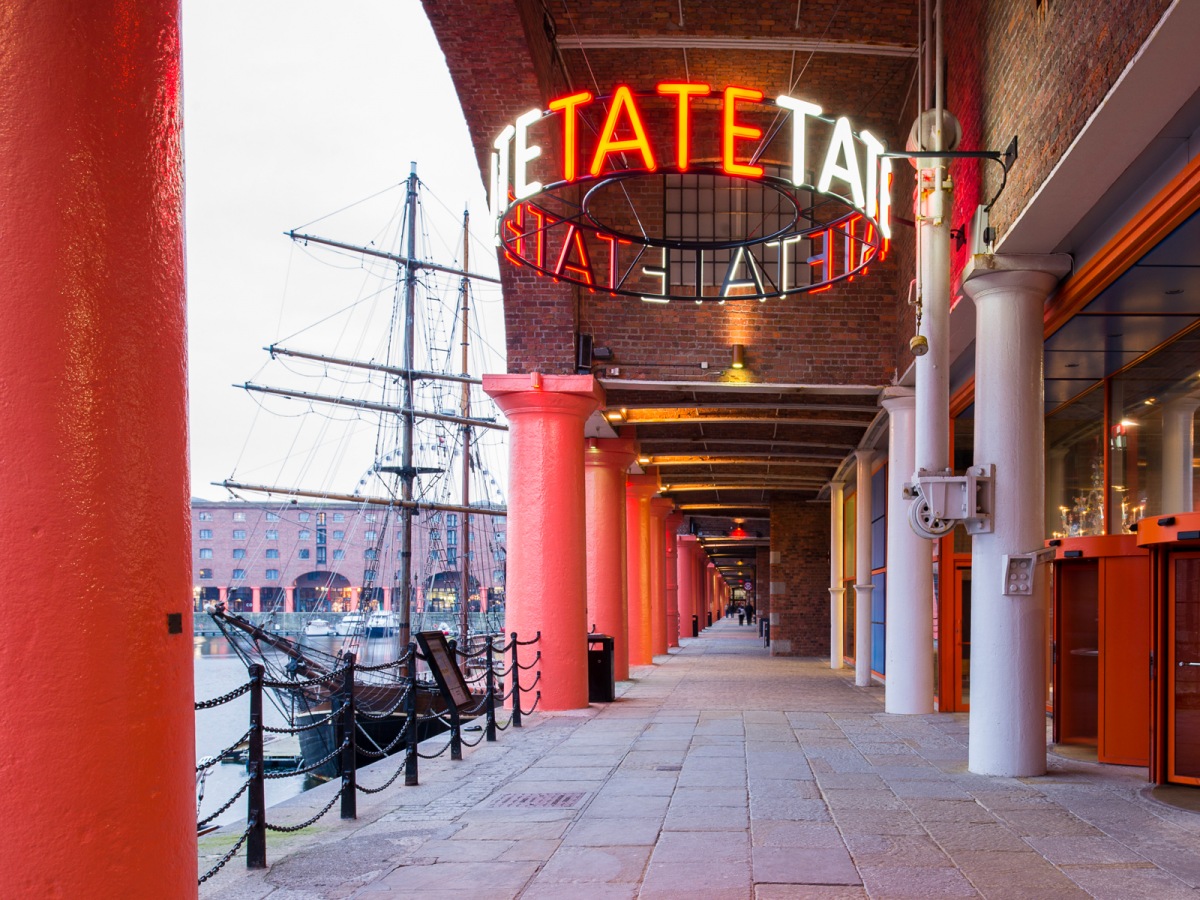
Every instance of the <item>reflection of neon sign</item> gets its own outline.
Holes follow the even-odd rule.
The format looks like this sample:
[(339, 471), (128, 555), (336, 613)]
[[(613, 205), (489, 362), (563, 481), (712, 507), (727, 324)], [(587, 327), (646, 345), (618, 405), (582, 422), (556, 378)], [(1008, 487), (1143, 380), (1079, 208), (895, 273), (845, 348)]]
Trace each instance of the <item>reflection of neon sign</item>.
[[(716, 93), (706, 83), (662, 82), (653, 93), (638, 93), (619, 85), (607, 99), (582, 91), (551, 100), (548, 111), (530, 110), (498, 135), (491, 158), (491, 199), (496, 241), (511, 261), (544, 275), (596, 290), (657, 301), (779, 297), (822, 290), (865, 271), (869, 263), (884, 256), (891, 234), (891, 160), (883, 156), (885, 146), (868, 132), (854, 133), (847, 118), (827, 119), (818, 105), (784, 95), (766, 101), (761, 91), (732, 86)], [(636, 203), (658, 196), (643, 183), (647, 176), (684, 176), (761, 192), (773, 213), (756, 221), (744, 214), (744, 233), (701, 236), (672, 233), (664, 208), (639, 210)], [(543, 141), (555, 141), (561, 150), (553, 160), (541, 150)]]

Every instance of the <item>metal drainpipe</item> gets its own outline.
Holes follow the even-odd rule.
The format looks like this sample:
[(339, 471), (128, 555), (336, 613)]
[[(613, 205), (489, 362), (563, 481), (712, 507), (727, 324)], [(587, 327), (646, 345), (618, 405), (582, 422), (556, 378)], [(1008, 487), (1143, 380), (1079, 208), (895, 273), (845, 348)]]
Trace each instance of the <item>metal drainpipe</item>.
[[(933, 165), (919, 170), (917, 207), (918, 235), (917, 299), (922, 305), (922, 327), (928, 342), (928, 353), (916, 359), (916, 410), (917, 424), (915, 458), (917, 469), (941, 473), (949, 468), (949, 326), (950, 298), (949, 217), (952, 207), (946, 158), (931, 160)], [(936, 36), (933, 63), (935, 92), (934, 120), (932, 131), (934, 150), (946, 149), (942, 125), (944, 102), (944, 80), (942, 74), (942, 0), (935, 0), (934, 11)], [(918, 137), (924, 132), (918, 118)]]

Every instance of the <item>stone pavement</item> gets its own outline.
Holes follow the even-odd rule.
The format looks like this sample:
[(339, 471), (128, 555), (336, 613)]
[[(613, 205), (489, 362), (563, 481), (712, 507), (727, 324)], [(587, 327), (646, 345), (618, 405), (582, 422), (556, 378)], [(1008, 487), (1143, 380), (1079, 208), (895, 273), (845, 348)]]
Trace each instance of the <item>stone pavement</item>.
[[(420, 785), (359, 797), (359, 819), (343, 823), (335, 810), (298, 835), (267, 834), (268, 871), (248, 872), (240, 855), (200, 890), (202, 898), (296, 900), (316, 898), (572, 898), (927, 898), (931, 897), (1200, 899), (1200, 813), (1169, 806), (1149, 796), (1145, 769), (1105, 766), (1051, 754), (1048, 776), (1021, 779), (978, 776), (966, 772), (966, 715), (893, 716), (883, 713), (883, 687), (855, 688), (852, 671), (833, 672), (826, 661), (768, 657), (755, 628), (724, 620), (619, 685), (619, 701), (571, 713), (531, 715), (525, 728), (467, 751), (462, 762), (422, 760)], [(269, 810), (272, 823), (301, 822), (328, 802), (333, 786), (324, 786)], [(201, 870), (206, 870), (242, 830), (235, 827), (201, 840)], [(381, 784), (396, 768), (386, 761), (361, 772), (361, 784)]]

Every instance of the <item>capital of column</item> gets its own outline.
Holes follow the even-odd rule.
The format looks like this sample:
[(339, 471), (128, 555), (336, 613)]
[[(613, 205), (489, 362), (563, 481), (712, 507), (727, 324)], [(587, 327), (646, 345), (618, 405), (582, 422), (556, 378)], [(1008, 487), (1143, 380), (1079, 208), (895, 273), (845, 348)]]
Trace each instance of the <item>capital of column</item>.
[(1061, 279), (1072, 270), (1072, 258), (1067, 254), (980, 254), (972, 257), (961, 277), (962, 291), (976, 303), (997, 292), (1040, 294), (1043, 299), (1051, 292)]
[(874, 460), (876, 453), (874, 450), (866, 449), (859, 449), (854, 451), (855, 458), (859, 466), (869, 466)]
[(915, 389), (902, 386), (888, 386), (882, 393), (880, 404), (890, 413), (911, 409), (915, 409), (916, 401)]
[(588, 438), (585, 443), (584, 458), (584, 465), (590, 467), (607, 467), (619, 470), (623, 472), (635, 461), (637, 454), (636, 444), (632, 439), (620, 438)]
[(659, 492), (660, 482), (657, 473), (652, 474), (648, 473), (643, 475), (629, 475), (626, 479), (626, 486), (627, 496), (639, 499), (649, 499)]
[(538, 371), (525, 374), (499, 374), (483, 376), (483, 391), (494, 399), (505, 415), (511, 418), (529, 414), (558, 414), (578, 417), (582, 421), (605, 402), (605, 394), (597, 379), (590, 375), (544, 375)]
[(650, 510), (653, 517), (663, 520), (664, 526), (666, 521), (675, 508), (673, 501), (667, 498), (655, 496), (650, 499)]

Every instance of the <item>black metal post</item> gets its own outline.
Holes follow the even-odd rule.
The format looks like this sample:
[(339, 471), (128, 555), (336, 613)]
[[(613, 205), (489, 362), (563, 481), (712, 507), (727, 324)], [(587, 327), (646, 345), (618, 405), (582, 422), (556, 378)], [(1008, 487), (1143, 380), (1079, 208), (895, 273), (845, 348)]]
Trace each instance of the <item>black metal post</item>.
[(342, 776), (341, 819), (356, 819), (356, 802), (357, 798), (356, 777), (356, 712), (354, 688), (356, 655), (351, 652), (344, 656), (343, 681), (338, 693), (341, 730), (343, 743), (341, 762)]
[(485, 708), (486, 714), (486, 739), (489, 743), (497, 740), (496, 727), (495, 704), (495, 680), (493, 668), (494, 658), (494, 649), (490, 633), (487, 637), (485, 656), (486, 664), (485, 684), (486, 688)]
[(416, 695), (417, 687), (416, 676), (417, 660), (415, 643), (411, 641), (408, 645), (408, 682), (405, 706), (406, 718), (406, 739), (405, 786), (414, 786), (418, 784), (418, 729)]
[(264, 786), (265, 778), (263, 739), (263, 691), (264, 667), (260, 664), (253, 664), (248, 667), (250, 683), (250, 732), (248, 748), (247, 769), (250, 780), (247, 796), (247, 819), (249, 833), (247, 839), (247, 869), (263, 869), (267, 867), (266, 854), (266, 831)]
[(511, 632), (512, 646), (512, 657), (511, 670), (513, 687), (511, 692), (512, 706), (512, 725), (516, 728), (522, 728), (521, 710), (520, 667), (518, 657), (518, 636), (516, 632)]
[[(446, 699), (449, 709), (451, 737), (450, 748), (451, 760), (462, 760), (461, 719), (461, 713), (457, 705), (451, 697), (447, 696)], [(458, 667), (457, 641), (450, 639), (448, 643), (451, 659)]]

